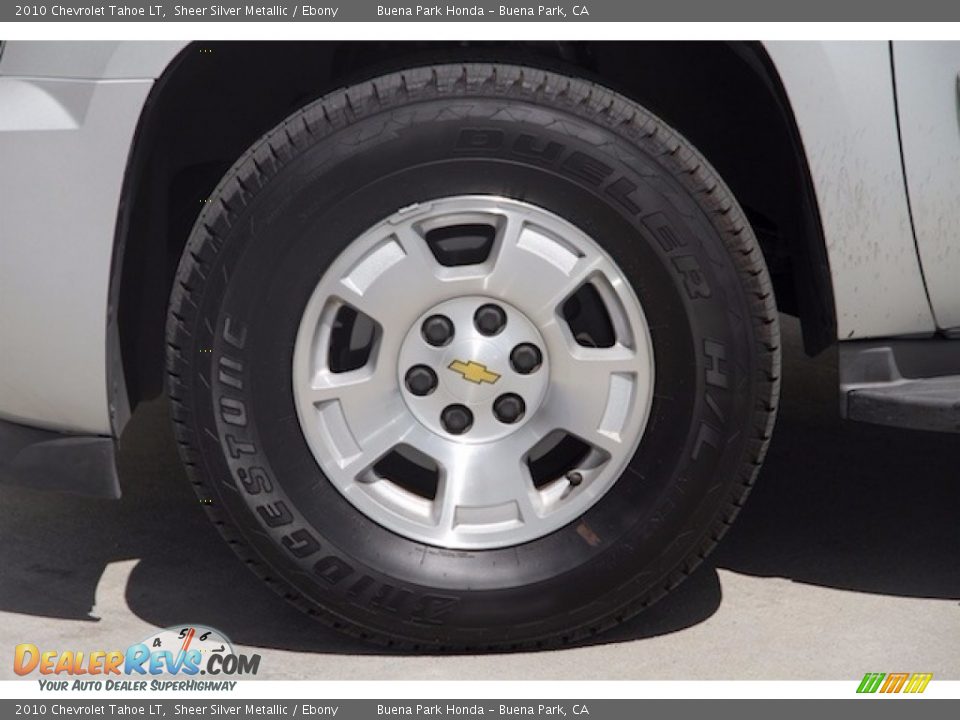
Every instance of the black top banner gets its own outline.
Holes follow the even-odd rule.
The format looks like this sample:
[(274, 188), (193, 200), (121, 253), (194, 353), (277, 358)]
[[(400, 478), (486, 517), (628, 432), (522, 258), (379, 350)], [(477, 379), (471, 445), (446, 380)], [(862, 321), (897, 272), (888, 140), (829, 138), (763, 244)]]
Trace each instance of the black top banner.
[(339, 4), (328, 0), (264, 2), (240, 2), (233, 0), (202, 2), (195, 0), (115, 3), (92, 0), (0, 4), (0, 22), (293, 22), (568, 22), (661, 22), (694, 21), (721, 22), (780, 21), (793, 22), (810, 21), (859, 22), (960, 21), (960, 2), (953, 0), (806, 0), (799, 2), (776, 0), (582, 0), (575, 3), (537, 4), (514, 0), (479, 1), (447, 0), (433, 4), (390, 1), (349, 0)]

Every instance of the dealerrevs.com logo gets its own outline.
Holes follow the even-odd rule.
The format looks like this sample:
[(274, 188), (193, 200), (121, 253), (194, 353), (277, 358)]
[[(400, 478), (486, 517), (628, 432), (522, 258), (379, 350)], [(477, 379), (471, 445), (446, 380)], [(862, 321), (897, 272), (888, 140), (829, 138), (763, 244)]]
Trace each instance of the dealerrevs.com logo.
[(237, 683), (223, 677), (254, 676), (259, 670), (261, 655), (237, 653), (229, 639), (216, 629), (201, 625), (192, 624), (166, 628), (122, 650), (86, 650), (41, 648), (32, 643), (19, 643), (14, 650), (14, 672), (20, 676), (40, 675), (49, 677), (38, 678), (42, 690), (232, 690)]

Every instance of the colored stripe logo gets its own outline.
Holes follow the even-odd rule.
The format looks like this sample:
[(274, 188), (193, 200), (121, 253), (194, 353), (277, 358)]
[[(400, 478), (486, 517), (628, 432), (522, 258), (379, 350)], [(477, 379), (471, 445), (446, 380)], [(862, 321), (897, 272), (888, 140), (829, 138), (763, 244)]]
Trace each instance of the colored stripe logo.
[(863, 678), (856, 692), (865, 694), (880, 693), (890, 694), (895, 693), (907, 693), (916, 694), (923, 693), (933, 676), (932, 673), (866, 673)]

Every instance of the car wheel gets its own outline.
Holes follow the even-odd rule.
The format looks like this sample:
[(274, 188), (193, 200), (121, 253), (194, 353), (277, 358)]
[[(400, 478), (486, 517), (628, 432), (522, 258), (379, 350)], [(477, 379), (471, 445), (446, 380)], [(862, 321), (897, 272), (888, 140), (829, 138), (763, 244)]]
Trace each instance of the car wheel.
[(321, 621), (358, 637), (409, 647), (476, 649), (571, 643), (623, 622), (687, 578), (728, 528), (754, 481), (771, 433), (778, 394), (778, 321), (769, 278), (755, 237), (733, 195), (687, 140), (634, 102), (586, 81), (526, 67), (470, 63), (418, 68), (383, 76), (331, 94), (304, 107), (258, 141), (224, 177), (195, 224), (178, 271), (168, 318), (168, 385), (179, 447), (191, 479), (217, 525), (246, 563), (286, 598)]

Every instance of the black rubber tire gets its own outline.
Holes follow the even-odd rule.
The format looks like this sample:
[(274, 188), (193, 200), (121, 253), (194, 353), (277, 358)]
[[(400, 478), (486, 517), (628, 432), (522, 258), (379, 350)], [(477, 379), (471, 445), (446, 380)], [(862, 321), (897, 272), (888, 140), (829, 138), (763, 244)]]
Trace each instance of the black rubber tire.
[[(178, 444), (188, 472), (212, 519), (245, 563), (288, 600), (326, 624), (361, 638), (413, 648), (471, 650), (545, 646), (575, 642), (623, 622), (665, 594), (691, 573), (729, 527), (753, 483), (770, 438), (779, 391), (779, 328), (771, 284), (756, 238), (730, 191), (690, 143), (639, 105), (598, 85), (546, 71), (494, 63), (426, 67), (390, 74), (326, 96), (295, 113), (255, 144), (224, 177), (198, 219), (186, 246), (171, 298), (167, 328), (169, 389)], [(498, 194), (537, 204), (566, 218), (600, 242), (620, 266), (639, 296), (650, 324), (656, 365), (655, 398), (643, 440), (623, 477), (580, 520), (543, 538), (513, 548), (468, 552), (437, 549), (392, 534), (364, 517), (324, 478), (302, 435), (293, 403), (290, 360), (301, 312), (323, 271), (349, 242), (374, 223), (412, 202), (456, 194)]]

